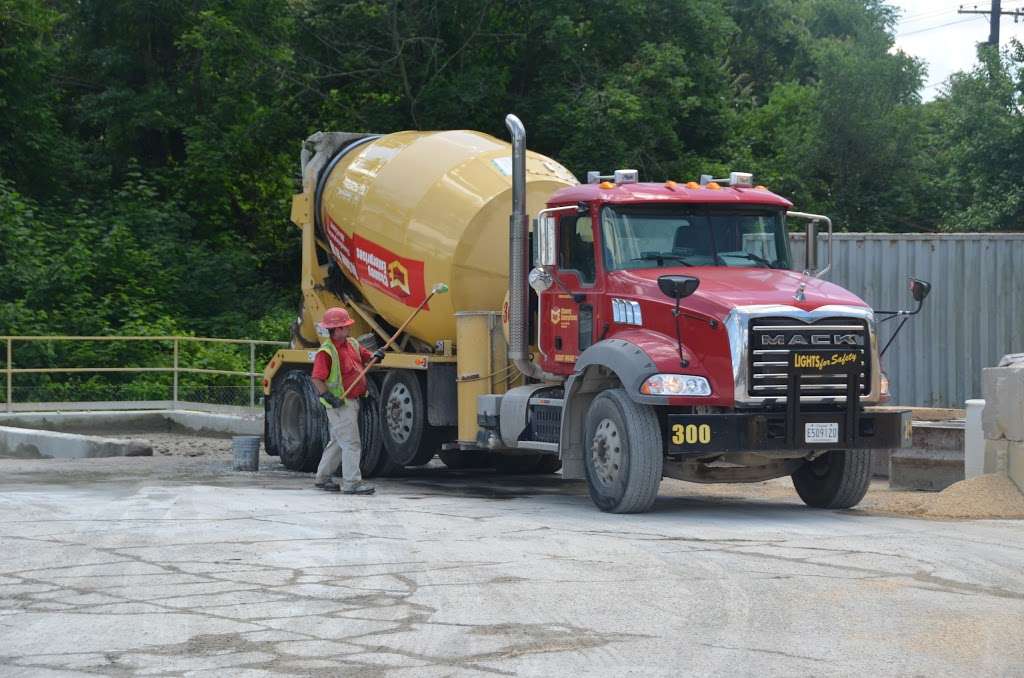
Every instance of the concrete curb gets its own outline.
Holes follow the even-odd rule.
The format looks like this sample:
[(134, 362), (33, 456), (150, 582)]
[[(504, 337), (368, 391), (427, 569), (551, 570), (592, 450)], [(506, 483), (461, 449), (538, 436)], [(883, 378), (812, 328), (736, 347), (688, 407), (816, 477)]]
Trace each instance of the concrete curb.
[(179, 427), (198, 433), (229, 433), (233, 435), (249, 435), (262, 436), (264, 431), (264, 420), (262, 414), (247, 416), (241, 416), (183, 410), (168, 410), (159, 413), (170, 422)]
[(182, 430), (202, 434), (263, 435), (263, 414), (243, 416), (188, 410), (172, 410), (83, 411), (31, 412), (0, 413), (0, 425), (54, 431), (74, 430), (86, 434), (92, 431), (109, 431), (113, 429), (126, 432), (163, 431)]
[(153, 456), (153, 449), (147, 441), (126, 439), (116, 439), (39, 430), (0, 426), (0, 457), (17, 458), (88, 458), (126, 456)]

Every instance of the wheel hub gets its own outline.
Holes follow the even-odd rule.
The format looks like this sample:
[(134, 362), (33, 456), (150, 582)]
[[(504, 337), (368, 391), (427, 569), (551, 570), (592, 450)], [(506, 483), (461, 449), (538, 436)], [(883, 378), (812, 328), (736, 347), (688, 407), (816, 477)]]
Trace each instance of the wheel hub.
[(390, 391), (384, 408), (385, 418), (391, 438), (398, 443), (403, 443), (408, 440), (411, 434), (413, 421), (413, 410), (411, 393), (404, 384), (398, 384)]
[(601, 419), (595, 430), (591, 446), (592, 464), (600, 480), (605, 484), (612, 484), (620, 472), (622, 464), (622, 451), (623, 443), (616, 424), (610, 419)]

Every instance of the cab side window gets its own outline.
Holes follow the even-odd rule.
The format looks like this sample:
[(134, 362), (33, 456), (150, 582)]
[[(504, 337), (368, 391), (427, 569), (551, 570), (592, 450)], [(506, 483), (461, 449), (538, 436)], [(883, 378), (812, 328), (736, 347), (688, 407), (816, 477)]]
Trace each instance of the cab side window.
[(570, 270), (578, 273), (581, 283), (586, 284), (593, 284), (596, 276), (593, 225), (590, 216), (582, 216), (572, 215), (561, 218), (559, 222), (559, 268), (566, 271)]

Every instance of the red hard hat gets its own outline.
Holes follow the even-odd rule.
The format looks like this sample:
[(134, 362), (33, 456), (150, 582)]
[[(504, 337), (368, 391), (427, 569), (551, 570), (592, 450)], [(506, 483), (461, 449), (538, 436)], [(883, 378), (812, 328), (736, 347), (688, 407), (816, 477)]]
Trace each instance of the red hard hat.
[(353, 325), (355, 321), (351, 318), (349, 314), (345, 309), (338, 307), (332, 307), (326, 311), (320, 323), (321, 326), (328, 329), (333, 328), (338, 328), (347, 327)]

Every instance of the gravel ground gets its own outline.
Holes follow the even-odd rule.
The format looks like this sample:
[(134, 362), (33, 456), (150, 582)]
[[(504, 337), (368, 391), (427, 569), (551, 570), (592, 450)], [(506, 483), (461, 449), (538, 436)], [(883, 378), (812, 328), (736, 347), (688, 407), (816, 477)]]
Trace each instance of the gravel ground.
[[(255, 482), (262, 486), (283, 482), (290, 486), (299, 486), (310, 481), (311, 474), (298, 474), (283, 468), (277, 458), (261, 453), (259, 475), (231, 473), (231, 437), (213, 437), (164, 432), (132, 434), (132, 438), (149, 441), (153, 447), (154, 457), (77, 460), (24, 460), (0, 459), (0, 466), (8, 479), (43, 480), (56, 476), (72, 481), (81, 479), (153, 477), (176, 482), (211, 482), (234, 485)], [(960, 482), (940, 493), (889, 489), (887, 480), (874, 480), (868, 494), (853, 511), (867, 514), (908, 516), (925, 519), (1024, 518), (1024, 497), (1008, 479), (1000, 476), (984, 476), (973, 480)], [(787, 477), (757, 483), (737, 484), (702, 484), (666, 479), (661, 484), (660, 495), (710, 503), (742, 502), (803, 505)], [(407, 482), (417, 482), (429, 478), (445, 478), (454, 474), (436, 459), (427, 466), (407, 472)], [(562, 481), (558, 475), (544, 479), (545, 483), (558, 479), (560, 491), (585, 496), (585, 486), (581, 482)], [(457, 477), (475, 477), (489, 482), (500, 479), (494, 471), (458, 472)], [(111, 430), (93, 433), (97, 435), (116, 437), (118, 432)]]
[(898, 509), (918, 515), (923, 494), (890, 491), (877, 482), (858, 510), (822, 511), (804, 508), (786, 479), (747, 485), (695, 485), (666, 479), (652, 514), (612, 516), (593, 509), (583, 483), (548, 477), (498, 477), (492, 470), (451, 472), (434, 464), (394, 479), (379, 479), (376, 497), (329, 495), (311, 489), (312, 475), (288, 472), (264, 455), (259, 473), (231, 472), (229, 439), (154, 434), (155, 457), (76, 460), (0, 460), (0, 676), (170, 675), (267, 677), (296, 675), (367, 676), (761, 676), (966, 675), (1024, 676), (1020, 625), (1024, 615), (1024, 520), (912, 519), (892, 514)]

